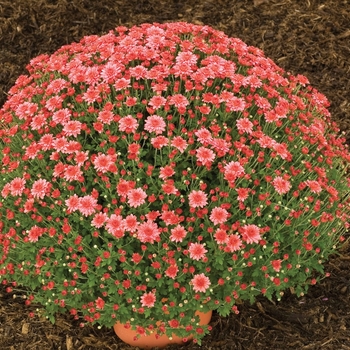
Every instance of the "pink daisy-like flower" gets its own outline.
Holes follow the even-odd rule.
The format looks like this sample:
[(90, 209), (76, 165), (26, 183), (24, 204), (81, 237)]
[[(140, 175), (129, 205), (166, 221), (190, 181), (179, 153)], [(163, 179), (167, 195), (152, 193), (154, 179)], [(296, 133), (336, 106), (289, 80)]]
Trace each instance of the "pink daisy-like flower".
[(205, 147), (199, 147), (196, 151), (196, 156), (199, 161), (204, 164), (205, 164), (213, 162), (215, 158), (215, 154), (212, 150)]
[(122, 65), (121, 64), (117, 64), (113, 62), (107, 62), (109, 63), (105, 64), (101, 72), (101, 77), (105, 83), (113, 83), (119, 75), (121, 71), (122, 67)]
[(137, 230), (138, 224), (137, 218), (135, 215), (131, 214), (127, 216), (126, 217), (123, 221), (123, 225), (127, 231), (134, 232)]
[(137, 130), (138, 126), (138, 124), (137, 120), (130, 115), (128, 115), (128, 116), (121, 118), (118, 123), (119, 123), (119, 129), (124, 132), (128, 134), (133, 133)]
[(52, 134), (46, 134), (42, 136), (38, 144), (39, 144), (42, 150), (46, 151), (53, 148), (53, 142), (54, 138)]
[(32, 186), (31, 193), (35, 199), (36, 198), (43, 199), (45, 196), (49, 191), (51, 187), (51, 185), (47, 180), (43, 179), (38, 179), (40, 180), (35, 181)]
[(152, 115), (148, 117), (147, 116), (144, 127), (145, 130), (151, 133), (153, 132), (156, 134), (160, 134), (165, 130), (166, 126), (166, 124), (163, 118), (157, 115)]
[(178, 191), (174, 184), (174, 180), (167, 179), (161, 187), (163, 192), (168, 195), (172, 194), (175, 195), (179, 192)]
[(37, 114), (39, 115), (34, 116), (30, 125), (32, 129), (37, 130), (41, 128), (46, 124), (47, 118), (46, 116), (42, 114)]
[(27, 234), (28, 234), (28, 240), (33, 243), (38, 241), (39, 238), (45, 233), (45, 229), (43, 228), (41, 228), (36, 225), (29, 230)]
[(171, 142), (171, 146), (175, 147), (176, 148), (182, 153), (185, 151), (188, 145), (188, 144), (185, 139), (184, 140), (181, 136), (177, 136), (173, 138)]
[(82, 166), (88, 158), (88, 151), (84, 152), (80, 151), (77, 151), (75, 154), (75, 158), (74, 158), (78, 166)]
[(228, 237), (227, 232), (223, 229), (219, 229), (221, 228), (217, 229), (214, 235), (215, 240), (218, 244), (222, 244), (226, 243), (227, 237)]
[(171, 230), (170, 240), (174, 242), (182, 242), (185, 237), (186, 237), (187, 233), (187, 232), (183, 226), (179, 225), (178, 225), (172, 229)]
[(123, 237), (125, 229), (123, 222), (123, 219), (121, 215), (112, 214), (107, 220), (106, 228), (107, 232), (116, 237), (119, 238)]
[(60, 124), (64, 125), (65, 124), (69, 121), (71, 116), (71, 111), (67, 108), (63, 108), (65, 109), (61, 109), (53, 113), (52, 118), (52, 119), (56, 124)]
[(305, 181), (305, 184), (310, 188), (311, 192), (319, 194), (322, 190), (322, 188), (319, 182), (314, 180), (309, 180)]
[(88, 216), (94, 213), (96, 209), (97, 203), (97, 199), (90, 195), (86, 195), (88, 196), (80, 197), (79, 202), (78, 209), (84, 216)]
[(259, 227), (253, 224), (247, 224), (249, 225), (244, 225), (241, 230), (242, 231), (241, 234), (242, 238), (245, 242), (249, 244), (254, 243), (259, 243), (260, 239), (261, 241), (260, 231)]
[(125, 89), (129, 87), (130, 87), (130, 80), (125, 78), (119, 78), (121, 79), (117, 79), (114, 85), (114, 86), (117, 91)]
[(195, 134), (200, 142), (203, 144), (210, 144), (212, 141), (212, 136), (210, 131), (205, 128), (201, 128), (195, 132)]
[(251, 134), (253, 130), (253, 124), (254, 123), (250, 122), (248, 118), (241, 118), (236, 121), (236, 124), (237, 128), (240, 132), (244, 132), (250, 134)]
[(172, 166), (166, 165), (168, 166), (162, 167), (160, 169), (160, 173), (159, 177), (164, 180), (165, 179), (169, 177), (170, 177), (175, 174), (175, 172)]
[(1, 192), (2, 197), (5, 198), (10, 194), (10, 183), (6, 183)]
[(189, 102), (186, 97), (181, 94), (177, 94), (169, 96), (168, 100), (170, 105), (175, 105), (176, 108), (182, 108), (186, 107), (189, 103)]
[(163, 136), (158, 136), (156, 137), (151, 139), (151, 143), (153, 147), (157, 149), (161, 149), (162, 147), (167, 146), (169, 141), (168, 138), (167, 138)]
[(176, 264), (172, 264), (174, 265), (170, 265), (167, 269), (166, 268), (165, 275), (168, 277), (172, 279), (176, 279), (175, 278), (179, 270), (178, 266)]
[(140, 188), (135, 188), (137, 189), (132, 189), (128, 191), (127, 195), (128, 201), (128, 203), (130, 206), (135, 208), (145, 203), (145, 199), (147, 198), (147, 195), (145, 191)]
[(150, 308), (154, 306), (156, 301), (156, 295), (154, 293), (150, 292), (148, 293), (144, 293), (141, 297), (140, 299), (142, 307), (146, 307)]
[(214, 225), (222, 224), (222, 223), (226, 222), (227, 218), (228, 218), (229, 214), (227, 210), (220, 207), (216, 207), (212, 209), (209, 219), (214, 223)]
[(262, 135), (261, 137), (257, 139), (257, 141), (262, 148), (272, 148), (276, 142), (270, 137), (266, 135)]
[(165, 105), (166, 101), (167, 100), (163, 97), (159, 95), (157, 95), (152, 97), (151, 97), (148, 104), (155, 109), (159, 109), (161, 107)]
[(82, 123), (78, 121), (72, 120), (64, 124), (63, 131), (63, 132), (65, 135), (66, 136), (73, 136), (75, 137), (80, 134), (82, 125)]
[(143, 243), (152, 243), (152, 244), (159, 239), (161, 232), (162, 231), (158, 228), (157, 224), (151, 221), (146, 221), (139, 225), (137, 231), (137, 236), (139, 240)]
[(110, 155), (102, 154), (100, 154), (96, 156), (96, 157), (93, 161), (94, 166), (96, 170), (101, 172), (103, 173), (107, 172), (112, 164), (114, 164)]
[(240, 249), (242, 245), (242, 242), (240, 238), (237, 234), (230, 234), (232, 235), (228, 235), (228, 236), (225, 243), (226, 243), (226, 247), (229, 252), (233, 252), (236, 251)]
[(291, 158), (292, 156), (290, 152), (289, 152), (286, 144), (285, 143), (281, 144), (276, 142), (276, 143), (273, 144), (273, 149), (277, 152), (279, 156), (283, 159)]
[(199, 274), (196, 274), (191, 281), (191, 283), (195, 292), (206, 292), (206, 291), (209, 287), (211, 284), (210, 279), (203, 273)]
[(208, 204), (207, 198), (207, 194), (204, 192), (200, 190), (196, 191), (195, 190), (191, 192), (188, 197), (190, 206), (194, 208), (199, 207), (201, 208)]
[(65, 168), (63, 176), (65, 180), (69, 181), (78, 180), (82, 177), (83, 174), (79, 166), (71, 165), (69, 165)]
[(284, 179), (280, 176), (276, 176), (272, 182), (272, 184), (277, 192), (281, 195), (287, 193), (291, 188), (292, 187), (290, 181)]
[(123, 197), (127, 196), (128, 192), (132, 187), (130, 185), (129, 181), (123, 180), (125, 179), (120, 179), (119, 183), (118, 184), (116, 189), (118, 194), (118, 195)]
[(237, 194), (238, 194), (237, 198), (238, 200), (243, 202), (248, 198), (249, 192), (250, 189), (248, 188), (236, 188)]
[(91, 222), (92, 226), (96, 227), (97, 228), (101, 228), (108, 219), (108, 217), (106, 213), (96, 213)]
[(234, 181), (238, 178), (242, 176), (244, 173), (244, 169), (242, 165), (238, 162), (236, 161), (230, 161), (224, 168), (224, 178), (229, 181)]
[(98, 113), (98, 117), (97, 120), (102, 123), (105, 124), (109, 125), (113, 120), (114, 119), (114, 115), (111, 111), (107, 110), (103, 110)]
[(68, 199), (66, 199), (65, 203), (69, 211), (69, 212), (73, 212), (77, 210), (78, 210), (79, 206), (79, 198), (75, 193), (72, 197), (71, 195)]
[(62, 104), (63, 100), (62, 96), (53, 96), (46, 101), (45, 106), (48, 110), (52, 112), (53, 111), (56, 109), (58, 110), (62, 108)]
[(9, 188), (12, 196), (20, 196), (25, 188), (26, 180), (22, 178), (16, 177), (10, 182), (10, 186)]
[(203, 244), (197, 243), (191, 243), (189, 246), (189, 248), (190, 258), (198, 261), (204, 258), (206, 253), (208, 252), (205, 248)]

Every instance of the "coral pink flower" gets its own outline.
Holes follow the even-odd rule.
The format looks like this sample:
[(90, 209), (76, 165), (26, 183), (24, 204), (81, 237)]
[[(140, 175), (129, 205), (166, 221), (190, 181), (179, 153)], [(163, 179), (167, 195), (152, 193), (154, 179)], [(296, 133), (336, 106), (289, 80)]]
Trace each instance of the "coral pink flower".
[(203, 147), (199, 147), (196, 151), (196, 155), (198, 160), (202, 163), (205, 164), (213, 162), (215, 158), (215, 153), (210, 149)]
[(123, 237), (124, 233), (124, 228), (123, 219), (121, 215), (112, 214), (107, 220), (106, 228), (107, 232), (116, 237), (119, 238)]
[(220, 244), (224, 244), (226, 241), (228, 236), (226, 231), (223, 229), (219, 229), (221, 228), (217, 229), (214, 235), (214, 237), (217, 243)]
[(64, 135), (67, 136), (73, 136), (75, 137), (80, 134), (82, 124), (78, 121), (74, 121), (74, 120), (72, 121), (68, 121), (68, 122), (64, 124), (63, 131)]
[(175, 172), (172, 166), (166, 165), (168, 166), (162, 167), (160, 169), (160, 173), (159, 177), (164, 180), (165, 179), (169, 177), (170, 177), (175, 174)]
[(79, 166), (71, 165), (69, 165), (65, 167), (65, 168), (63, 176), (65, 180), (69, 181), (78, 180), (81, 178), (83, 174)]
[(110, 168), (110, 166), (114, 164), (112, 157), (109, 155), (104, 154), (100, 154), (96, 156), (96, 157), (93, 161), (94, 166), (96, 170), (102, 172), (102, 173), (106, 173)]
[(220, 207), (216, 207), (212, 209), (209, 219), (214, 223), (214, 225), (222, 224), (222, 223), (226, 222), (227, 218), (228, 218), (229, 214), (226, 209), (224, 209)]
[(165, 275), (170, 278), (175, 279), (176, 276), (179, 270), (178, 266), (175, 263), (174, 265), (170, 265), (167, 269), (166, 268)]
[(259, 227), (253, 224), (243, 225), (241, 235), (243, 240), (247, 243), (249, 244), (254, 243), (259, 243), (260, 239), (261, 241), (260, 231)]
[(181, 136), (177, 136), (173, 138), (171, 142), (171, 146), (175, 147), (176, 148), (182, 153), (185, 151), (188, 145), (188, 144), (185, 139), (184, 140)]
[(118, 123), (119, 123), (119, 129), (124, 132), (128, 134), (133, 133), (137, 130), (138, 126), (138, 124), (137, 120), (130, 115), (128, 115), (128, 116), (121, 118)]
[(22, 178), (16, 177), (10, 182), (10, 186), (9, 188), (12, 196), (20, 196), (25, 188), (26, 180)]
[(163, 136), (158, 136), (156, 137), (151, 139), (151, 143), (155, 149), (160, 149), (165, 146), (167, 146), (169, 141), (168, 138), (167, 138)]
[(224, 168), (224, 178), (229, 181), (234, 181), (238, 178), (242, 176), (244, 173), (244, 169), (242, 165), (238, 162), (236, 161), (230, 161)]
[(273, 268), (276, 272), (279, 272), (282, 267), (282, 260), (278, 259), (279, 260), (273, 260), (272, 259), (271, 264)]
[(253, 130), (253, 124), (254, 123), (250, 122), (248, 118), (241, 118), (236, 121), (236, 124), (237, 128), (240, 132), (244, 132), (250, 134), (251, 134)]
[(243, 202), (248, 198), (249, 192), (249, 188), (236, 188), (237, 194), (238, 194), (237, 198), (238, 200)]
[(60, 124), (64, 125), (65, 124), (69, 121), (71, 116), (71, 111), (67, 108), (63, 108), (65, 109), (61, 109), (53, 113), (52, 118), (52, 119), (56, 124)]
[(36, 198), (43, 199), (45, 196), (49, 191), (51, 187), (51, 185), (47, 180), (43, 179), (38, 179), (40, 180), (35, 181), (32, 186), (31, 193), (35, 199)]
[(132, 187), (130, 185), (129, 181), (123, 180), (125, 179), (120, 179), (120, 180), (117, 186), (117, 192), (119, 196), (123, 196), (123, 197), (127, 196), (128, 192)]
[(145, 130), (151, 133), (153, 132), (156, 134), (160, 134), (165, 130), (166, 126), (166, 124), (163, 118), (157, 115), (152, 115), (148, 117), (147, 116), (144, 127)]
[(291, 183), (287, 180), (284, 179), (280, 176), (278, 176), (273, 179), (272, 184), (277, 192), (281, 195), (287, 193), (291, 188)]
[(86, 195), (88, 196), (80, 197), (79, 202), (78, 209), (84, 216), (88, 216), (94, 213), (96, 209), (97, 203), (97, 199), (90, 195)]
[(186, 236), (187, 232), (183, 226), (179, 225), (178, 225), (172, 229), (171, 230), (170, 240), (174, 242), (182, 242), (183, 240)]
[(194, 260), (200, 260), (204, 258), (207, 251), (204, 246), (203, 244), (197, 243), (191, 243), (189, 246), (189, 248), (190, 258)]
[(229, 252), (233, 252), (236, 251), (240, 249), (242, 245), (242, 242), (239, 236), (235, 234), (230, 234), (232, 235), (228, 235), (228, 236), (225, 243), (226, 243), (226, 248)]
[(112, 112), (108, 110), (103, 110), (98, 113), (98, 117), (97, 120), (102, 123), (105, 124), (109, 125), (113, 120), (114, 118), (114, 116)]
[(98, 297), (95, 302), (96, 304), (96, 309), (103, 310), (105, 305), (105, 301), (100, 297)]
[(75, 193), (74, 195), (69, 197), (65, 202), (66, 205), (69, 211), (69, 212), (73, 212), (77, 210), (78, 210), (79, 206), (79, 198)]
[(320, 193), (322, 190), (322, 188), (319, 182), (314, 180), (308, 180), (304, 182), (306, 183), (305, 184), (310, 188), (311, 192), (316, 193)]
[(137, 231), (137, 236), (139, 240), (143, 243), (152, 243), (152, 244), (159, 239), (160, 235), (161, 232), (156, 223), (155, 223), (151, 221), (146, 221), (139, 225)]
[(211, 284), (210, 279), (203, 273), (199, 274), (196, 274), (192, 280), (191, 279), (191, 283), (195, 292), (206, 292), (206, 291), (209, 287)]
[(159, 109), (161, 107), (165, 105), (166, 101), (167, 100), (163, 97), (159, 95), (157, 95), (152, 97), (151, 97), (148, 104), (155, 109)]
[(92, 226), (96, 227), (97, 228), (101, 228), (108, 219), (108, 217), (106, 213), (96, 213), (94, 217), (91, 222)]
[(140, 188), (136, 188), (138, 189), (132, 189), (127, 192), (128, 203), (130, 206), (135, 208), (145, 203), (145, 199), (147, 198), (147, 195), (145, 191)]
[(126, 230), (131, 232), (135, 232), (137, 230), (138, 224), (137, 218), (135, 215), (131, 214), (127, 216), (126, 217), (123, 221), (123, 225), (125, 229)]
[(205, 206), (208, 202), (206, 193), (200, 190), (196, 191), (195, 190), (191, 192), (188, 197), (190, 206), (194, 208), (199, 207), (201, 208)]
[(176, 108), (182, 108), (186, 107), (189, 103), (189, 102), (186, 97), (180, 94), (174, 94), (176, 95), (171, 95), (168, 99), (170, 105), (175, 105)]
[(205, 128), (201, 128), (195, 132), (195, 134), (200, 142), (203, 144), (209, 144), (212, 140), (212, 136), (210, 131)]
[(45, 230), (44, 228), (41, 228), (36, 225), (35, 224), (28, 232), (28, 240), (33, 243), (38, 241), (39, 238), (44, 234)]
[(144, 293), (141, 297), (140, 299), (142, 307), (146, 307), (150, 308), (154, 306), (156, 301), (156, 295), (154, 293), (150, 292), (148, 293)]

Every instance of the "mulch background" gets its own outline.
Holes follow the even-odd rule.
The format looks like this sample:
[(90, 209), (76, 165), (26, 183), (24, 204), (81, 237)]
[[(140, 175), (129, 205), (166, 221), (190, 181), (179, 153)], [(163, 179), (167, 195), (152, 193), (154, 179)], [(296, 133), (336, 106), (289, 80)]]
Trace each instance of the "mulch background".
[[(308, 77), (312, 85), (328, 97), (331, 103), (330, 110), (350, 144), (350, 0), (130, 0), (0, 0), (0, 107), (5, 102), (6, 94), (18, 76), (25, 73), (25, 67), (30, 59), (42, 53), (52, 53), (61, 46), (79, 40), (85, 35), (103, 34), (119, 25), (131, 26), (145, 22), (158, 22), (185, 21), (197, 24), (206, 24), (223, 31), (230, 36), (238, 37), (250, 45), (259, 47), (280, 66), (294, 74), (302, 74)], [(240, 314), (224, 318), (214, 314), (212, 321), (213, 331), (202, 343), (202, 350), (278, 350), (295, 349), (350, 350), (350, 248), (346, 243), (339, 255), (333, 257), (326, 266), (331, 276), (309, 290), (306, 296), (299, 299), (287, 292), (280, 302), (271, 302), (261, 298), (254, 305), (244, 304), (239, 305)], [(22, 298), (14, 298), (0, 286), (0, 350), (87, 350), (100, 349), (126, 350), (132, 348), (122, 343), (110, 329), (98, 329), (94, 327), (81, 328), (67, 316), (59, 316), (55, 325), (38, 318), (31, 319), (28, 315), (35, 307), (25, 307)], [(201, 347), (191, 343), (180, 347), (170, 346), (166, 349), (195, 350)]]

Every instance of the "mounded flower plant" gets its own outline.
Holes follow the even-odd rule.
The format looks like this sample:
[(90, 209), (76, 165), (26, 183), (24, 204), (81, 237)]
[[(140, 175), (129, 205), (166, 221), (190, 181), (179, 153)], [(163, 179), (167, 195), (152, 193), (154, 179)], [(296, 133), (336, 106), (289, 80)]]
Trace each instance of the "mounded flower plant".
[(56, 313), (67, 311), (83, 322), (111, 327), (117, 320), (134, 327), (140, 336), (150, 332), (176, 334), (185, 339), (192, 334), (198, 343), (211, 326), (198, 326), (198, 319), (190, 310), (216, 310), (222, 317), (237, 311), (236, 299), (253, 301), (257, 295), (280, 298), (284, 290), (291, 289), (299, 295), (324, 275), (323, 264), (339, 245), (348, 226), (349, 200), (349, 151), (327, 109), (329, 103), (323, 95), (309, 85), (307, 78), (286, 73), (259, 50), (209, 27), (182, 23), (136, 25), (130, 29), (119, 27), (105, 35), (84, 37), (80, 42), (65, 46), (53, 54), (35, 57), (27, 67), (29, 74), (18, 78), (0, 112), (1, 134), (0, 225), (0, 281), (11, 290), (22, 290), (28, 293), (27, 303), (41, 303), (46, 316), (53, 321)]

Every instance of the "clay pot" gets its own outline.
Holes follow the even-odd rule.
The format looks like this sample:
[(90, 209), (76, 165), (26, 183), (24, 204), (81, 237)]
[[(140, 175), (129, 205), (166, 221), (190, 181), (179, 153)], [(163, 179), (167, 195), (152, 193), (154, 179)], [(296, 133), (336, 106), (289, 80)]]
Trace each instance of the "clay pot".
[[(163, 348), (171, 344), (184, 344), (183, 339), (179, 337), (174, 335), (170, 338), (166, 335), (156, 336), (156, 332), (152, 334), (147, 335), (137, 338), (138, 333), (134, 330), (125, 327), (125, 325), (118, 322), (113, 327), (115, 332), (119, 338), (127, 344), (144, 349), (151, 349), (155, 347)], [(196, 310), (195, 315), (198, 315), (200, 319), (199, 324), (201, 325), (205, 325), (209, 324), (212, 315), (212, 311), (204, 313)], [(190, 340), (194, 337), (189, 336), (185, 339)]]

